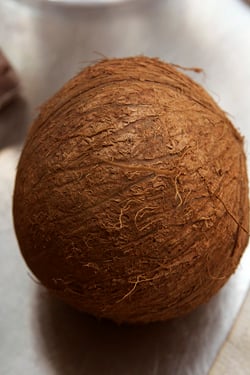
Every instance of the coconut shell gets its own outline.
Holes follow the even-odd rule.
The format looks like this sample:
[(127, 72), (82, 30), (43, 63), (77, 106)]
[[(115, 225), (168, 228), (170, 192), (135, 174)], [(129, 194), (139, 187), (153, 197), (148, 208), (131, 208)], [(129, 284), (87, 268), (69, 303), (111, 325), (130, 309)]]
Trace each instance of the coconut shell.
[(14, 220), (16, 233), (22, 254), (32, 272), (52, 293), (76, 308), (100, 318), (107, 318), (118, 322), (141, 323), (164, 320), (185, 314), (211, 298), (225, 283), (236, 268), (248, 241), (249, 213), (247, 171), (242, 137), (219, 107), (204, 89), (172, 65), (147, 56), (119, 59), (107, 59), (84, 69), (43, 106), (29, 133), (18, 165), (14, 197)]

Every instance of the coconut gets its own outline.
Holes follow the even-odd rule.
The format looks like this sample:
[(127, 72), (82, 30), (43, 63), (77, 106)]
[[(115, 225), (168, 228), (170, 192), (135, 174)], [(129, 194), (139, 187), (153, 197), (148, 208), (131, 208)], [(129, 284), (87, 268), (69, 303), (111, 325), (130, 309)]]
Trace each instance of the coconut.
[(223, 112), (205, 90), (173, 65), (149, 57), (132, 57), (120, 59), (106, 59), (86, 68), (73, 78), (43, 106), (28, 135), (18, 165), (14, 195), (14, 221), (17, 238), (25, 261), (34, 274), (49, 291), (76, 308), (100, 318), (108, 318), (117, 322), (140, 323), (165, 320), (187, 313), (210, 299), (225, 283), (236, 268), (248, 241), (249, 213), (247, 171), (242, 137)]

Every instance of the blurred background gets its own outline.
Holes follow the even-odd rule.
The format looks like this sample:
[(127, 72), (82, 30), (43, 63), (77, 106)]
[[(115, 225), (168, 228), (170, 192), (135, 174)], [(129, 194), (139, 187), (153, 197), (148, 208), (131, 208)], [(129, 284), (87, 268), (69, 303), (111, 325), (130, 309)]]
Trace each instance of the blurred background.
[[(240, 0), (79, 0), (0, 0), (0, 48), (12, 66), (18, 79), (18, 93), (8, 105), (0, 109), (0, 295), (2, 303), (0, 310), (0, 373), (6, 375), (27, 374), (94, 375), (98, 374), (109, 375), (207, 375), (223, 343), (227, 342), (233, 322), (243, 319), (245, 326), (241, 329), (245, 334), (244, 349), (233, 346), (224, 363), (225, 367), (234, 357), (237, 364), (244, 350), (250, 349), (250, 341), (247, 331), (248, 322), (239, 316), (239, 310), (246, 296), (250, 280), (248, 251), (243, 259), (238, 271), (220, 293), (207, 304), (186, 317), (165, 323), (136, 328), (117, 327), (110, 323), (100, 322), (75, 312), (49, 297), (29, 276), (18, 250), (12, 223), (11, 202), (16, 166), (25, 135), (41, 104), (54, 93), (71, 77), (85, 66), (103, 58), (129, 56), (141, 54), (151, 56), (186, 67), (199, 67), (205, 72), (200, 74), (187, 73), (206, 88), (245, 137), (245, 147), (249, 158), (250, 124), (250, 9), (248, 1)], [(230, 368), (213, 366), (212, 374), (230, 373)], [(249, 374), (249, 364), (243, 361), (241, 374)]]
[[(250, 70), (243, 67), (250, 66), (249, 43), (249, 6), (242, 0), (207, 0), (206, 4), (198, 0), (78, 0), (1, 0), (0, 13), (0, 38), (1, 46), (14, 65), (22, 80), (23, 92), (32, 107), (36, 107), (56, 90), (69, 78), (86, 65), (102, 57), (117, 57), (142, 54), (159, 57), (167, 61), (187, 66), (198, 66), (204, 69), (205, 76), (195, 77), (212, 92), (221, 105), (234, 116), (239, 127), (245, 122), (244, 117), (248, 104), (241, 95), (241, 106), (239, 111), (239, 93), (250, 78)], [(250, 85), (245, 94), (250, 94)]]

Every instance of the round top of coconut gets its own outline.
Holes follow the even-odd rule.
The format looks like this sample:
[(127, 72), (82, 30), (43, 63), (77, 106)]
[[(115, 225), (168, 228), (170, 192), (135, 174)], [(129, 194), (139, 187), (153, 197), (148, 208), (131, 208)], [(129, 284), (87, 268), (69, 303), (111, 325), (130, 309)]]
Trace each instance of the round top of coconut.
[(236, 268), (248, 241), (248, 222), (249, 216), (247, 171), (242, 137), (219, 107), (204, 89), (172, 65), (154, 58), (134, 57), (119, 59), (108, 59), (86, 68), (71, 80), (43, 106), (29, 133), (18, 165), (14, 197), (14, 220), (16, 233), (22, 254), (33, 273), (53, 294), (79, 309), (98, 317), (111, 319), (117, 322), (141, 323), (164, 320), (185, 314), (206, 301), (219, 290)]

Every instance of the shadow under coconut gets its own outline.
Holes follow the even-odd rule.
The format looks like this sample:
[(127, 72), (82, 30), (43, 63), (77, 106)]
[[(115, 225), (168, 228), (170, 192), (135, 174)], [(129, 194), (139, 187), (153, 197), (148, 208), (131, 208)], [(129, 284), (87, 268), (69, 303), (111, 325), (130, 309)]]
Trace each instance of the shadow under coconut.
[(223, 321), (222, 307), (223, 293), (216, 296), (207, 304), (199, 308), (187, 316), (162, 323), (155, 323), (142, 326), (118, 326), (109, 321), (103, 320), (99, 321), (87, 315), (74, 310), (52, 297), (40, 286), (37, 291), (37, 310), (38, 318), (35, 324), (35, 329), (37, 348), (42, 353), (58, 375), (74, 375), (78, 374), (99, 375), (164, 375), (168, 374), (183, 375), (203, 375), (207, 374), (221, 343), (214, 338)]
[(10, 103), (0, 111), (0, 150), (7, 147), (21, 144), (25, 137), (29, 123), (30, 118), (28, 105), (24, 98), (19, 96), (12, 100), (12, 102)]

